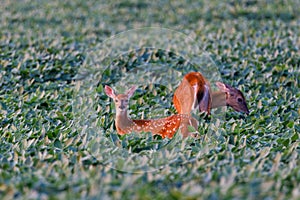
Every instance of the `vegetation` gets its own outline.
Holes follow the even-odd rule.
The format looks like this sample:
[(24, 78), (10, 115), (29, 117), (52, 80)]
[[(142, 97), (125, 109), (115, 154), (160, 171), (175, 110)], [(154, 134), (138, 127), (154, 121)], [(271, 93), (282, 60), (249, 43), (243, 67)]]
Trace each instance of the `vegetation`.
[[(134, 0), (109, 2), (76, 0), (70, 1), (11, 1), (5, 0), (1, 2), (0, 45), (0, 199), (92, 199), (96, 198), (131, 199), (300, 199), (300, 160), (299, 156), (300, 72), (300, 3), (296, 0), (255, 1), (175, 1), (145, 2)], [(117, 47), (124, 48), (120, 41), (111, 37), (123, 31), (152, 26), (175, 30), (198, 44), (202, 52), (208, 52), (213, 62), (206, 63), (216, 68), (209, 72), (219, 72), (215, 77), (244, 91), (251, 112), (248, 117), (228, 109), (225, 116), (217, 113), (210, 118), (200, 117), (199, 138), (182, 139), (179, 133), (171, 140), (154, 137), (150, 134), (118, 136), (114, 128), (114, 107), (103, 91), (103, 85), (108, 84), (122, 90), (128, 84), (138, 83), (139, 87), (130, 104), (131, 116), (150, 118), (168, 115), (175, 112), (171, 101), (174, 90), (185, 72), (204, 67), (188, 61), (181, 53), (182, 48), (162, 35), (153, 35), (147, 41), (160, 41), (171, 44), (171, 49), (128, 49), (127, 54), (118, 54)], [(109, 45), (113, 45), (116, 56), (105, 60), (103, 43), (107, 45), (106, 51), (110, 53)], [(193, 51), (186, 46), (185, 52)]]

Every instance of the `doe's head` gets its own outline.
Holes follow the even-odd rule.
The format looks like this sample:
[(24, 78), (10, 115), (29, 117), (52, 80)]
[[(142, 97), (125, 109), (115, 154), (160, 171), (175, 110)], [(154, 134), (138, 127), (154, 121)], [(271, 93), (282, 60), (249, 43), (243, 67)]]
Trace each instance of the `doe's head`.
[(223, 92), (226, 94), (226, 105), (232, 107), (235, 111), (239, 112), (243, 112), (247, 114), (247, 115), (249, 114), (249, 110), (244, 96), (242, 92), (236, 88), (233, 87), (227, 84), (222, 83), (220, 82), (216, 82), (217, 87)]

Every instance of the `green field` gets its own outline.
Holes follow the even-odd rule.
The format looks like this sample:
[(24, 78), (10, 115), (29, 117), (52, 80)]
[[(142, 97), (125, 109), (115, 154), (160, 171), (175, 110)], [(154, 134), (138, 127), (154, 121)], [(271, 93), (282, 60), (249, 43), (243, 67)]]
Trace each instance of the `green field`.
[[(99, 1), (58, 1), (34, 0), (14, 1), (2, 0), (0, 9), (0, 199), (213, 199), (300, 199), (300, 91), (300, 2), (292, 0), (258, 1), (254, 0), (196, 1), (173, 1), (143, 2), (136, 0), (107, 2)], [(124, 31), (144, 27), (162, 27), (182, 33), (196, 41), (200, 48), (209, 53), (214, 61), (223, 81), (242, 90), (248, 102), (251, 115), (245, 116), (228, 108), (221, 121), (210, 119), (200, 121), (199, 138), (190, 138), (183, 140), (179, 134), (171, 140), (153, 137), (149, 134), (118, 136), (114, 127), (114, 107), (103, 91), (104, 84), (118, 86), (121, 76), (145, 63), (141, 58), (147, 54), (151, 55), (147, 62), (151, 66), (168, 66), (184, 73), (195, 68), (179, 56), (163, 50), (132, 51), (127, 54), (111, 58), (115, 68), (90, 62), (91, 54), (96, 58), (101, 52), (102, 44), (109, 38)], [(163, 85), (151, 84), (140, 85), (130, 104), (131, 116), (147, 118), (175, 113), (171, 100), (174, 90), (173, 85), (168, 85), (167, 76)], [(82, 94), (78, 82), (80, 73), (98, 66), (93, 78), (98, 80), (92, 88), (86, 85), (84, 98), (77, 98)], [(132, 75), (126, 80), (129, 82), (143, 75)], [(151, 35), (156, 39), (164, 38), (160, 35)], [(171, 49), (178, 53), (182, 49)], [(116, 49), (119, 44), (113, 44)]]

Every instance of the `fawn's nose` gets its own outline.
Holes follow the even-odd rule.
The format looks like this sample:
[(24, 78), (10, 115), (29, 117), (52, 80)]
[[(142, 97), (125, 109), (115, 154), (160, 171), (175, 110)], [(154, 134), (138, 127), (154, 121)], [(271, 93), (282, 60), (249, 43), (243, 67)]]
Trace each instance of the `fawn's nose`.
[(126, 107), (124, 102), (121, 102), (120, 106), (119, 104), (119, 109), (124, 110)]
[(119, 109), (123, 109), (121, 110), (125, 109), (125, 106), (124, 105), (120, 105), (119, 108)]

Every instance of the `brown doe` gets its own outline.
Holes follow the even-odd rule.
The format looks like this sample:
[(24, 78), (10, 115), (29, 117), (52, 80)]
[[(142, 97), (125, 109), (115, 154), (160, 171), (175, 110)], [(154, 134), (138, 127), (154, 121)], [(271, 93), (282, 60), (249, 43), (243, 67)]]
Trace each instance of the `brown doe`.
[(175, 108), (179, 114), (190, 114), (192, 110), (198, 107), (199, 111), (203, 111), (209, 114), (211, 109), (220, 107), (224, 106), (228, 106), (232, 107), (235, 111), (242, 112), (249, 114), (249, 110), (246, 103), (245, 97), (241, 91), (229, 85), (219, 82), (215, 82), (220, 91), (211, 92), (210, 85), (208, 81), (204, 77), (201, 73), (197, 72), (191, 72), (186, 74), (183, 79), (179, 86), (176, 90), (174, 94), (173, 101)]

